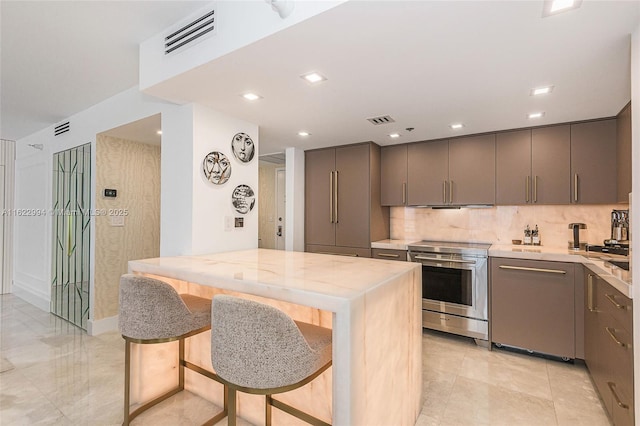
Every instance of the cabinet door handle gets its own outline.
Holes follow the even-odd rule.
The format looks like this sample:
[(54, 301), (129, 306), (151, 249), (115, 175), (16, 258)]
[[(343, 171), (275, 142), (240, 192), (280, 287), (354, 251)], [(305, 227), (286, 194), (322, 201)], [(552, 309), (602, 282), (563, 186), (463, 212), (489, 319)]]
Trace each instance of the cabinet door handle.
[(403, 183), (402, 192), (402, 204), (404, 205), (406, 204), (407, 194), (406, 187), (407, 189), (407, 184), (405, 183)]
[(528, 203), (529, 203), (530, 199), (530, 176), (527, 176), (525, 182), (525, 202)]
[(593, 298), (594, 293), (593, 286), (594, 286), (593, 279), (594, 275), (592, 274), (588, 274), (587, 281), (587, 307), (590, 312), (597, 312), (596, 308), (594, 305), (594, 296)]
[(335, 184), (334, 191), (334, 198), (335, 196), (334, 203), (334, 218), (336, 225), (339, 221), (338, 216), (339, 207), (338, 209), (338, 192), (339, 188), (338, 177), (338, 171), (335, 171), (335, 176), (334, 180)]
[(614, 398), (616, 403), (619, 407), (624, 409), (628, 409), (629, 407), (628, 405), (623, 403), (620, 399), (615, 391), (615, 383), (611, 382), (607, 382), (607, 384)]
[(450, 180), (449, 183), (449, 204), (452, 204), (453, 192), (453, 181)]
[(400, 255), (396, 254), (378, 253), (377, 256), (380, 257), (395, 258), (399, 258), (399, 256)]
[(443, 204), (446, 204), (446, 196), (447, 186), (447, 182), (445, 179), (443, 182)]
[(515, 270), (547, 273), (562, 274), (566, 274), (567, 272), (563, 270), (547, 269), (540, 268), (520, 267), (516, 266), (500, 265), (499, 267), (500, 269)]
[(537, 191), (538, 183), (537, 185), (538, 179), (538, 175), (534, 176), (533, 185), (534, 186), (533, 191), (533, 202), (536, 203), (537, 203)]
[(334, 173), (332, 170), (330, 173), (330, 184), (329, 197), (330, 219), (330, 223), (334, 223), (334, 215), (333, 217), (334, 211), (333, 203), (334, 199)]
[(574, 202), (576, 202), (577, 203), (579, 198), (578, 194), (579, 186), (579, 178), (577, 173), (575, 174), (574, 175)]
[(607, 332), (615, 343), (621, 347), (626, 348), (624, 347), (629, 347), (629, 345), (624, 343), (619, 340), (615, 334), (615, 329), (609, 327), (605, 327), (605, 328)]
[(615, 307), (619, 309), (625, 310), (628, 308), (624, 305), (622, 305), (616, 302), (614, 298), (615, 297), (614, 295), (606, 294), (605, 295), (605, 296)]
[(339, 256), (355, 257), (359, 257), (360, 256), (356, 253), (343, 253), (325, 252), (316, 252), (316, 254), (336, 255)]

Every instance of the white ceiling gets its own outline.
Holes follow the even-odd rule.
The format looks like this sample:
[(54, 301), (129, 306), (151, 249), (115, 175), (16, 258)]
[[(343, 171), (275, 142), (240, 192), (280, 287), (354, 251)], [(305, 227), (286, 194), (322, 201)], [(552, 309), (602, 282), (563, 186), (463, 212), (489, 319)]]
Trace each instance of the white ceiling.
[[(387, 135), (396, 130), (402, 134), (397, 143), (615, 115), (630, 100), (629, 52), (630, 34), (639, 23), (639, 2), (584, 1), (578, 10), (542, 19), (543, 1), (452, 2), (436, 1), (351, 1), (155, 87), (149, 93), (180, 102), (199, 102), (260, 126), (260, 154), (280, 152), (287, 146), (319, 147), (371, 140), (383, 145), (392, 143)], [(138, 83), (137, 44), (200, 8), (204, 2), (14, 2), (1, 0), (1, 138), (17, 139), (55, 123)], [(329, 80), (312, 87), (298, 77), (306, 71), (320, 71)], [(529, 96), (530, 88), (553, 83), (554, 93), (537, 99)], [(373, 127), (365, 118), (389, 113), (397, 123)], [(251, 89), (265, 98), (250, 104), (238, 95)], [(536, 121), (527, 120), (526, 113), (542, 110), (546, 116)], [(454, 122), (463, 122), (466, 127), (456, 133), (447, 127)], [(303, 128), (313, 134), (305, 140), (295, 134)]]

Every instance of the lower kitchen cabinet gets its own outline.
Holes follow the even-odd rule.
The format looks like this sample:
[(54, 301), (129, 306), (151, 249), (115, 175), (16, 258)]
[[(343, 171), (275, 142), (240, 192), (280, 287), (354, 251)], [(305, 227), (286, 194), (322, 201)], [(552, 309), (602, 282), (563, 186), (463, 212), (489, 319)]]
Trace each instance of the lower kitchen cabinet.
[(608, 413), (615, 426), (634, 425), (633, 357), (632, 340), (633, 327), (632, 318), (632, 301), (614, 288), (596, 274), (587, 269), (585, 273), (585, 304), (584, 308), (585, 328), (585, 362)]
[(371, 254), (372, 258), (388, 260), (407, 261), (407, 250), (387, 249), (383, 249), (373, 248)]
[(491, 313), (490, 322), (492, 342), (571, 359), (575, 357), (575, 312), (574, 308), (575, 290), (575, 267), (573, 263), (500, 258), (491, 258)]

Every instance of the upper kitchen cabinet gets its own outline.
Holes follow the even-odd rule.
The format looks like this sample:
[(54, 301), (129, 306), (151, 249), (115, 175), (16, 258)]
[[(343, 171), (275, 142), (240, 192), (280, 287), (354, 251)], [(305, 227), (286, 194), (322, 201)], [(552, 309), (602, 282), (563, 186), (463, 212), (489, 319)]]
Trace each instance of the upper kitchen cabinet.
[(449, 174), (448, 195), (449, 203), (455, 205), (495, 205), (496, 169), (496, 134), (486, 135), (453, 139), (449, 141)]
[(449, 175), (449, 144), (448, 140), (441, 140), (437, 141), (416, 143), (408, 145), (408, 173), (407, 204), (412, 206), (433, 205), (443, 205), (448, 203), (447, 190)]
[(571, 202), (583, 204), (599, 204), (616, 203), (618, 196), (617, 190), (616, 153), (616, 119), (571, 124)]
[(495, 134), (487, 135), (409, 144), (408, 149), (408, 171), (407, 204), (416, 206), (427, 205), (433, 206), (450, 205), (489, 205), (495, 203)]
[(305, 241), (306, 251), (369, 257), (371, 241), (389, 238), (389, 210), (380, 205), (380, 147), (372, 143), (364, 143), (333, 148), (305, 151)]
[(570, 195), (569, 189), (570, 157), (570, 127), (566, 125), (499, 133), (497, 134), (496, 149), (496, 203), (500, 205), (546, 204), (568, 204)]
[(628, 195), (632, 190), (632, 165), (631, 134), (631, 102), (624, 107), (617, 117), (617, 201), (625, 203), (629, 201)]
[(384, 206), (402, 206), (407, 204), (407, 186), (408, 148), (406, 143), (401, 145), (386, 146), (381, 148), (381, 204)]

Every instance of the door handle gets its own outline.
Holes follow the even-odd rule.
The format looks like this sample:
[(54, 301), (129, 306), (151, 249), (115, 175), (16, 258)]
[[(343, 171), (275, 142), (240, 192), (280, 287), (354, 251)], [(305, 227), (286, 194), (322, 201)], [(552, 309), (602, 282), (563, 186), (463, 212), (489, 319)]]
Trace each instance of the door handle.
[(501, 269), (516, 270), (523, 271), (538, 272), (547, 273), (562, 274), (566, 274), (567, 272), (563, 270), (547, 269), (539, 268), (521, 267), (504, 265), (500, 265), (499, 268)]
[(329, 194), (329, 199), (330, 219), (330, 223), (334, 223), (334, 218), (333, 214), (334, 210), (333, 204), (334, 196), (334, 173), (332, 170), (330, 173), (330, 180), (329, 185), (330, 183)]
[(615, 329), (614, 329), (610, 327), (605, 327), (605, 329), (614, 342), (619, 346), (625, 348), (625, 347), (629, 347), (630, 345), (624, 343), (619, 340), (615, 334)]
[(339, 186), (338, 179), (338, 171), (334, 171), (335, 175), (334, 181), (335, 183), (334, 195), (335, 199), (334, 200), (334, 218), (336, 225), (339, 221), (338, 214), (339, 209), (338, 206), (338, 190)]
[(529, 203), (530, 199), (530, 176), (526, 176), (525, 183), (525, 202), (528, 203)]
[(537, 189), (538, 175), (534, 176), (533, 185), (534, 186), (533, 191), (533, 202), (536, 203), (537, 203)]
[(402, 192), (402, 204), (405, 205), (406, 203), (407, 196), (407, 192), (406, 190), (407, 184), (405, 183), (403, 183)]
[(596, 308), (594, 305), (594, 301), (593, 294), (594, 296), (593, 285), (594, 285), (593, 280), (594, 275), (592, 274), (588, 274), (587, 281), (587, 307), (590, 312), (597, 312)]
[(417, 255), (416, 254), (415, 259), (417, 259), (435, 261), (441, 263), (447, 262), (456, 263), (470, 264), (474, 264), (477, 262), (474, 260), (467, 260), (447, 259), (443, 259), (430, 257), (426, 257)]
[(447, 185), (447, 181), (445, 179), (443, 182), (443, 204), (446, 204), (447, 201), (446, 200)]
[(578, 193), (579, 187), (579, 178), (577, 173), (575, 174), (574, 175), (574, 202), (576, 202), (577, 203), (579, 199)]
[(605, 293), (605, 297), (617, 308), (622, 310), (626, 310), (628, 308), (624, 305), (622, 305), (616, 302), (614, 298), (614, 295), (606, 294)]
[(278, 237), (282, 237), (282, 226), (280, 225), (278, 226), (277, 235)]
[(449, 204), (453, 203), (452, 202), (453, 194), (453, 181), (450, 180), (449, 183)]
[(629, 407), (628, 405), (623, 403), (618, 396), (615, 390), (615, 383), (611, 382), (607, 382), (607, 384), (614, 398), (616, 403), (619, 407), (624, 409), (628, 409)]
[(379, 253), (376, 255), (379, 257), (396, 258), (397, 258), (400, 256), (397, 254)]

